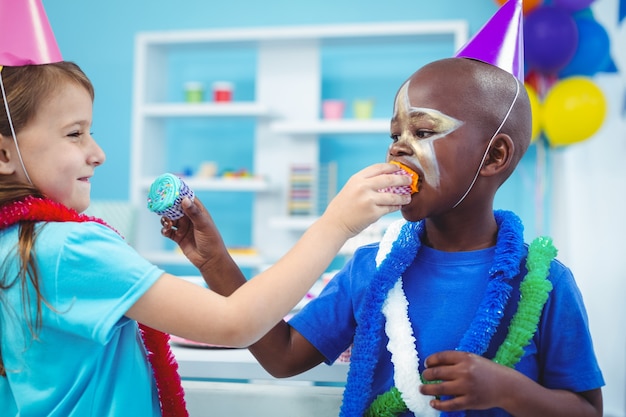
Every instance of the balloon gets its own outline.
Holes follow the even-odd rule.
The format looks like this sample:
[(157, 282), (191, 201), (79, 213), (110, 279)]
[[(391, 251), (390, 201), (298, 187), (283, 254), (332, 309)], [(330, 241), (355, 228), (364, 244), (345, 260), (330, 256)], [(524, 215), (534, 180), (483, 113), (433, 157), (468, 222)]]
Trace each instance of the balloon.
[(567, 65), (575, 54), (578, 42), (578, 30), (573, 17), (566, 11), (550, 6), (543, 6), (536, 9), (525, 17), (524, 30), (525, 52), (526, 60), (530, 67), (547, 74), (556, 73)]
[[(531, 11), (543, 4), (543, 0), (524, 0), (522, 9), (524, 15), (528, 14)], [(496, 4), (502, 5), (508, 1), (509, 0), (496, 0)]]
[(558, 74), (563, 78), (575, 75), (579, 75), (592, 76), (608, 67), (611, 60), (610, 55), (610, 39), (604, 27), (595, 20), (588, 18), (574, 18), (578, 29), (578, 46), (574, 55), (570, 61)]
[(529, 84), (525, 84), (526, 90), (528, 94), (531, 109), (532, 119), (531, 143), (535, 141), (538, 137), (541, 129), (541, 103), (537, 94), (536, 90)]
[(607, 110), (606, 100), (602, 91), (592, 80), (586, 77), (570, 77), (560, 81), (549, 91), (545, 98), (542, 109), (542, 124), (548, 142), (553, 146), (564, 146), (583, 141), (593, 135), (602, 126)]
[(557, 74), (550, 74), (548, 75), (539, 73), (534, 70), (530, 70), (525, 78), (525, 83), (531, 86), (538, 95), (539, 97), (543, 97), (548, 90), (559, 80)]
[(556, 7), (561, 8), (570, 12), (578, 11), (588, 7), (595, 0), (553, 0), (552, 4)]

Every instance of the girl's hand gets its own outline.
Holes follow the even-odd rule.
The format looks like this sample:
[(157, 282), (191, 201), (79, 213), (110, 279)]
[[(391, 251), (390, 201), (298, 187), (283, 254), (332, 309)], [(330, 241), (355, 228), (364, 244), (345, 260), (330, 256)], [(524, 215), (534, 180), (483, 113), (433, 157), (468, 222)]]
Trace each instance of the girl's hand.
[(392, 174), (399, 169), (396, 165), (385, 163), (380, 163), (367, 167), (353, 175), (341, 190), (329, 204), (323, 215), (328, 221), (335, 222), (336, 226), (345, 231), (351, 237), (357, 234), (384, 215), (399, 210), (401, 206), (410, 203), (411, 199), (410, 195), (402, 195), (378, 191), (388, 187), (406, 186), (411, 184), (411, 178), (408, 176)]

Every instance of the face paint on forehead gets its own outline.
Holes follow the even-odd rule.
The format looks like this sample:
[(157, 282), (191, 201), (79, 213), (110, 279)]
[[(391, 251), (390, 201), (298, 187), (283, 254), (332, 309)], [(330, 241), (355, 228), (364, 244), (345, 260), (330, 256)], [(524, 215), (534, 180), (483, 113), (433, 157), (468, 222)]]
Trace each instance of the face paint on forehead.
[(429, 137), (435, 139), (448, 134), (460, 127), (464, 122), (461, 121), (438, 110), (434, 109), (413, 106), (410, 102), (409, 91), (410, 79), (400, 89), (397, 95), (394, 105), (394, 112), (393, 116), (394, 120), (402, 125), (404, 129), (411, 128), (425, 130), (429, 130), (435, 134)]
[[(415, 107), (411, 105), (408, 92), (411, 81), (407, 81), (398, 92), (394, 107), (394, 126), (399, 129), (398, 141), (404, 143), (413, 150), (413, 155), (408, 159), (423, 172), (423, 180), (433, 187), (438, 187), (440, 180), (439, 165), (435, 154), (434, 141), (443, 138), (463, 125), (463, 122), (434, 109)], [(418, 132), (425, 136), (420, 137)]]

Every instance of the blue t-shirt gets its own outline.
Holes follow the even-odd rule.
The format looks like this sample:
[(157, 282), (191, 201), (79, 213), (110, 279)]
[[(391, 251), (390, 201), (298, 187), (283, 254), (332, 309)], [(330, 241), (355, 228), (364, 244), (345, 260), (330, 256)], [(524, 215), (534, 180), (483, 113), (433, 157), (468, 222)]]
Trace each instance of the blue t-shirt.
[[(40, 288), (46, 302), (42, 307), (42, 324), (34, 340), (24, 316), (26, 310), (35, 324), (35, 303), (25, 305), (20, 283), (0, 292), (0, 346), (7, 377), (0, 377), (0, 416), (77, 416), (161, 416), (156, 386), (136, 322), (123, 315), (153, 285), (164, 272), (143, 258), (111, 229), (94, 222), (38, 223), (35, 250), (40, 280)], [(1, 265), (2, 276), (11, 281), (18, 277), (16, 249), (18, 226), (0, 231), (0, 259), (8, 260)], [(30, 300), (35, 300), (33, 287), (29, 286)]]
[[(468, 252), (443, 252), (422, 245), (413, 263), (403, 274), (403, 285), (409, 304), (409, 312), (422, 372), (423, 361), (430, 355), (439, 351), (455, 349), (475, 316), (477, 308), (484, 296), (496, 248)], [(605, 385), (594, 352), (588, 326), (588, 321), (582, 298), (570, 270), (557, 261), (552, 261), (549, 278), (553, 285), (553, 289), (544, 308), (537, 331), (516, 369), (546, 387), (581, 392)], [(324, 355), (328, 364), (332, 364), (352, 343), (357, 324), (356, 317), (362, 317), (363, 303), (376, 269), (375, 260), (378, 243), (359, 248), (351, 260), (329, 283), (317, 299), (313, 300), (298, 314), (288, 322)], [(387, 391), (393, 384), (393, 370), (390, 353), (386, 349), (388, 338), (383, 333), (380, 338), (380, 354), (374, 373), (371, 402), (375, 396)], [(512, 282), (513, 290), (502, 321), (485, 356), (492, 359), (505, 336), (512, 316), (516, 310), (519, 297), (519, 284), (526, 272), (524, 268)], [(468, 416), (509, 416), (502, 409), (467, 412)]]

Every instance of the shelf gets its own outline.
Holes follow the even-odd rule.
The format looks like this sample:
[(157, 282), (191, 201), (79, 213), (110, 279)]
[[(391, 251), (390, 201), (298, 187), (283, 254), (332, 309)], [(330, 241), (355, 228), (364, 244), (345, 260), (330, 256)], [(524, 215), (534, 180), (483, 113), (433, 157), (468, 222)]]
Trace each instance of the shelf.
[[(269, 191), (271, 188), (269, 183), (266, 179), (258, 178), (203, 178), (183, 177), (185, 182), (193, 191), (221, 191), (244, 192), (260, 192)], [(153, 182), (154, 178), (143, 178), (140, 184), (143, 189), (148, 190)]]
[(325, 120), (303, 121), (297, 121), (285, 122), (277, 121), (270, 124), (270, 128), (273, 132), (278, 133), (297, 135), (322, 134), (348, 134), (371, 133), (384, 133), (388, 134), (390, 130), (390, 119), (384, 119), (361, 120), (355, 119), (343, 119), (341, 120)]
[[(182, 172), (181, 166), (193, 166), (209, 160), (221, 166), (233, 166), (231, 160), (252, 157), (247, 169), (258, 177), (182, 177), (195, 192), (247, 192), (255, 195), (227, 195), (224, 200), (244, 198), (247, 204), (230, 204), (216, 208), (243, 219), (228, 226), (232, 236), (243, 236), (258, 252), (232, 254), (239, 266), (261, 269), (284, 255), (316, 220), (317, 216), (276, 217), (287, 211), (291, 187), (290, 168), (295, 165), (310, 166), (314, 173), (326, 174), (319, 168), (326, 155), (326, 144), (318, 139), (334, 135), (342, 135), (349, 139), (366, 136), (389, 137), (391, 116), (372, 119), (320, 119), (323, 98), (335, 96), (331, 88), (324, 93), (326, 83), (346, 77), (352, 82), (368, 83), (357, 91), (360, 97), (377, 97), (379, 80), (386, 84), (394, 77), (399, 85), (413, 67), (415, 53), (422, 45), (429, 54), (437, 48), (449, 56), (449, 49), (457, 50), (467, 41), (468, 23), (462, 20), (426, 21), (407, 21), (348, 23), (324, 25), (207, 29), (183, 31), (141, 32), (135, 38), (135, 70), (133, 88), (133, 120), (131, 162), (131, 203), (137, 206), (144, 206), (149, 188), (158, 174), (172, 170)], [(184, 256), (168, 249), (173, 245), (163, 243), (157, 216), (137, 216), (135, 248), (158, 265), (191, 265)], [(217, 80), (231, 80), (241, 86), (241, 100), (214, 102), (212, 98), (196, 103), (185, 102), (180, 95), (180, 85), (192, 79), (209, 84)], [(348, 242), (341, 253), (349, 253), (360, 243), (375, 239), (388, 224), (391, 218), (379, 221)], [(409, 68), (403, 69), (404, 65), (385, 66), (383, 74), (373, 66), (365, 78), (352, 80), (353, 66), (357, 72), (371, 63), (394, 62), (393, 57), (406, 58)], [(331, 178), (322, 178), (314, 185), (313, 199), (319, 199), (340, 182), (336, 174)], [(351, 87), (336, 97), (347, 101), (354, 99)], [(383, 51), (386, 59), (382, 60), (372, 51)], [(180, 147), (175, 146), (177, 137), (181, 138)], [(252, 206), (248, 217), (248, 200)]]
[[(382, 218), (369, 226), (357, 235), (347, 240), (339, 251), (338, 255), (352, 256), (359, 247), (372, 243), (380, 241), (389, 225), (400, 218), (398, 215), (390, 215)], [(318, 217), (314, 216), (287, 216), (270, 219), (270, 226), (279, 229), (287, 230), (293, 232), (302, 233), (316, 221)]]
[(287, 216), (281, 217), (271, 218), (269, 222), (270, 226), (277, 229), (296, 231), (304, 231), (309, 227), (317, 220), (318, 216)]
[(206, 103), (158, 103), (146, 104), (142, 106), (143, 115), (147, 117), (249, 117), (270, 117), (271, 113), (268, 107), (255, 102), (240, 102), (218, 103), (208, 102)]
[[(142, 255), (148, 260), (159, 265), (169, 265), (192, 266), (191, 262), (182, 254), (174, 251), (153, 251), (149, 252), (142, 252)], [(268, 263), (261, 256), (255, 255), (231, 255), (233, 259), (239, 267), (246, 267), (259, 268), (264, 266)]]
[[(278, 229), (301, 232), (309, 228), (320, 216), (284, 216), (282, 217), (276, 217), (270, 218), (269, 223), (270, 227)], [(402, 217), (396, 214), (388, 215), (381, 218), (370, 226), (365, 230), (380, 229), (385, 229), (393, 222), (400, 219)]]
[(217, 30), (193, 30), (140, 33), (137, 37), (137, 44), (141, 46), (146, 45), (173, 46), (207, 44), (218, 46), (226, 45), (230, 47), (239, 46), (251, 46), (269, 42), (287, 42), (292, 43), (309, 40), (333, 42), (348, 40), (353, 43), (357, 40), (370, 44), (377, 41), (383, 40), (389, 43), (398, 38), (403, 40), (428, 36), (454, 36), (456, 50), (463, 45), (468, 29), (468, 23), (464, 20), (444, 20), (442, 21), (416, 21), (381, 23), (350, 23), (338, 25), (292, 26), (286, 26), (271, 28), (229, 28)]

